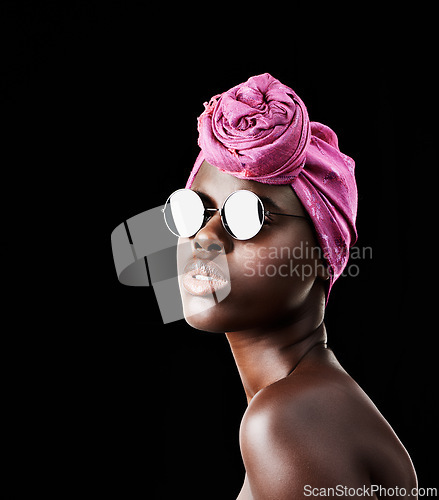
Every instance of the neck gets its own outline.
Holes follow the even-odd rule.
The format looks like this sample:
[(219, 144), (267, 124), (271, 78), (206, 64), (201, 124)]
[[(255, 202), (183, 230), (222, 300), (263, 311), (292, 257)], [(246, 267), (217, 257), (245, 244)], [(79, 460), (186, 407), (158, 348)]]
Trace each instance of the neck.
[(249, 403), (254, 395), (262, 389), (284, 378), (292, 372), (301, 360), (315, 345), (326, 342), (326, 331), (322, 316), (319, 321), (312, 321), (308, 318), (303, 318), (275, 328), (265, 329), (255, 329), (226, 333), (244, 388)]

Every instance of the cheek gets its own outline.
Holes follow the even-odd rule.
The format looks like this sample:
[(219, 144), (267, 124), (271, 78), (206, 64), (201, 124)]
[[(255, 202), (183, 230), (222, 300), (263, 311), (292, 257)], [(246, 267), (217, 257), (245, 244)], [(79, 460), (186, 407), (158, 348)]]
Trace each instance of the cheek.
[(293, 244), (289, 240), (276, 246), (259, 246), (251, 248), (247, 247), (246, 255), (242, 260), (242, 272), (232, 280), (232, 291), (237, 293), (242, 299), (252, 303), (263, 310), (272, 309), (272, 310), (287, 309), (298, 306), (307, 295), (314, 282), (316, 274), (316, 260), (311, 258), (312, 246), (307, 242), (302, 241), (298, 244)]
[(320, 251), (316, 244), (312, 234), (303, 233), (296, 238), (291, 237), (291, 232), (285, 234), (284, 238), (272, 238), (260, 239), (240, 245), (236, 245), (229, 261), (232, 285), (230, 294), (221, 306), (224, 314), (235, 321), (236, 327), (247, 328), (260, 324), (269, 323), (292, 314), (296, 310), (304, 304), (314, 284), (320, 262)]

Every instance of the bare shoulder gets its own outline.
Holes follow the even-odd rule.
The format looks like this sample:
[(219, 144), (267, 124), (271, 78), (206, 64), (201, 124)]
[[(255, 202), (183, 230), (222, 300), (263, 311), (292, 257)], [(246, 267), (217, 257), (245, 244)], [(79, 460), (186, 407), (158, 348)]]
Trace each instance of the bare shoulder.
[(369, 398), (345, 371), (339, 365), (332, 353), (328, 351), (303, 364), (290, 376), (260, 391), (252, 400), (243, 418), (240, 433), (241, 451), (252, 491), (267, 492), (280, 487), (276, 498), (294, 498), (294, 494), (302, 496), (306, 485), (321, 487), (335, 486), (339, 484), (351, 487), (359, 487), (373, 484), (390, 485), (410, 488), (416, 486), (416, 478), (409, 456), (394, 432)]

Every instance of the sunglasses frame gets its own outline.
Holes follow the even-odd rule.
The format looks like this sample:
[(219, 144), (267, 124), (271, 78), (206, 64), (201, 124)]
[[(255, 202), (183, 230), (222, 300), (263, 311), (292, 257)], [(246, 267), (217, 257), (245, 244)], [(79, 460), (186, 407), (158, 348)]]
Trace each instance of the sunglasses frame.
[(205, 212), (219, 212), (220, 214), (222, 224), (224, 228), (230, 236), (239, 241), (245, 241), (254, 237), (259, 233), (264, 224), (263, 220), (258, 231), (258, 232), (249, 238), (241, 239), (236, 237), (231, 231), (227, 224), (224, 209), (225, 205), (230, 198), (237, 193), (244, 191), (252, 193), (256, 197), (262, 208), (263, 215), (268, 217), (272, 215), (276, 215), (307, 219), (307, 216), (274, 212), (266, 210), (262, 201), (257, 194), (252, 191), (243, 189), (241, 190), (237, 190), (228, 195), (221, 208), (206, 208), (200, 195), (196, 191), (188, 189), (180, 189), (173, 192), (168, 198), (162, 210), (167, 227), (175, 236), (182, 237), (172, 231), (167, 222), (165, 213), (168, 203), (173, 195), (179, 191), (185, 190), (194, 192), (200, 199), (203, 204), (204, 210), (203, 222), (199, 228), (190, 236), (186, 236), (189, 238), (194, 237), (206, 224), (210, 220), (212, 216), (207, 217)]

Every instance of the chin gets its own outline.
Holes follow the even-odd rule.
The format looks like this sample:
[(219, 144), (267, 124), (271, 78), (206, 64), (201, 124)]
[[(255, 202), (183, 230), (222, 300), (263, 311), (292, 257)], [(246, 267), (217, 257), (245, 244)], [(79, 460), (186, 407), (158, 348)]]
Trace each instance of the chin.
[(185, 317), (186, 322), (195, 329), (206, 332), (213, 333), (225, 333), (227, 330), (217, 327), (215, 328), (212, 321), (208, 318), (200, 317), (200, 314), (195, 316)]
[(196, 329), (214, 333), (223, 333), (230, 330), (233, 326), (234, 322), (230, 321), (234, 315), (230, 309), (233, 304), (229, 299), (229, 295), (231, 290), (230, 285), (220, 290), (212, 291), (212, 293), (205, 293), (205, 291), (199, 295), (196, 293), (191, 293), (186, 290), (180, 278), (179, 283), (184, 315), (186, 322), (191, 326)]
[(206, 299), (192, 298), (183, 302), (184, 315), (187, 323), (194, 328), (200, 330), (213, 333), (224, 333), (233, 329), (233, 321), (231, 321), (229, 316), (222, 306), (222, 304), (215, 303), (214, 299)]

